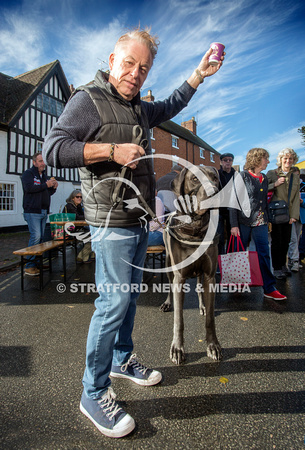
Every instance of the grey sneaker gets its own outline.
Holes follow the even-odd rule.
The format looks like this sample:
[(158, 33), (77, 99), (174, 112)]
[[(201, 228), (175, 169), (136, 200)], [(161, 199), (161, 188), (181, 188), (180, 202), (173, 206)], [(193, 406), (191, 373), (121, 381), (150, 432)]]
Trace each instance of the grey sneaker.
[(294, 261), (291, 267), (291, 271), (294, 272), (298, 272), (299, 270), (299, 261)]
[(288, 277), (286, 276), (291, 276), (292, 274), (290, 269), (289, 269), (286, 265), (282, 267), (282, 271), (285, 276)]
[(286, 275), (284, 274), (282, 270), (274, 270), (274, 277), (277, 279), (282, 280), (286, 279)]
[(146, 386), (150, 386), (158, 384), (162, 378), (162, 374), (156, 370), (150, 369), (139, 363), (136, 359), (136, 354), (133, 354), (125, 364), (121, 366), (116, 366), (112, 365), (110, 376), (117, 378), (125, 378), (130, 380), (140, 385)]
[(91, 420), (101, 433), (109, 437), (119, 438), (125, 436), (131, 432), (132, 432), (135, 427), (135, 420), (121, 408), (115, 401), (116, 396), (111, 386), (104, 395), (100, 399), (94, 400), (87, 397), (84, 392), (83, 392), (80, 404), (80, 409), (83, 414)]

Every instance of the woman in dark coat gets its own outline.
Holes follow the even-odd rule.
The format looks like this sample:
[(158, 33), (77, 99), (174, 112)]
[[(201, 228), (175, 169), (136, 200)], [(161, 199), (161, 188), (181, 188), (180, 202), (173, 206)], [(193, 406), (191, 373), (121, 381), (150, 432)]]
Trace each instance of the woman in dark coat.
[(69, 197), (66, 200), (66, 204), (64, 208), (63, 209), (63, 213), (69, 213), (76, 214), (76, 219), (74, 220), (84, 220), (84, 213), (82, 205), (82, 194), (80, 190), (73, 190)]
[[(85, 220), (83, 207), (82, 204), (82, 194), (80, 190), (74, 190), (66, 200), (67, 203), (63, 209), (63, 213), (71, 213), (76, 215), (75, 220)], [(77, 256), (77, 261), (79, 262), (90, 263), (95, 257), (95, 255), (91, 248), (91, 242), (87, 242)]]
[(268, 216), (267, 205), (268, 183), (267, 176), (260, 172), (265, 170), (269, 162), (269, 154), (266, 149), (258, 148), (253, 148), (247, 153), (245, 166), (241, 175), (248, 193), (251, 208), (250, 215), (246, 215), (242, 210), (230, 209), (231, 234), (236, 237), (240, 236), (242, 243), (246, 250), (252, 236), (255, 243), (262, 275), (263, 281), (264, 296), (276, 300), (285, 300), (286, 296), (282, 295), (275, 287), (275, 278), (272, 273), (269, 248), (268, 233)]

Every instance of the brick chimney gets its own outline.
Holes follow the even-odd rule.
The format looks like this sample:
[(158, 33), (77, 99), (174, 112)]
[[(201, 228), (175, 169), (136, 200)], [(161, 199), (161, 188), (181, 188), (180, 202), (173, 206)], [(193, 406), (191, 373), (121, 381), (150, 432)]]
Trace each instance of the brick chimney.
[(181, 123), (181, 126), (187, 129), (193, 133), (195, 136), (197, 132), (197, 124), (194, 117), (193, 116), (190, 120)]
[(154, 101), (154, 96), (152, 95), (152, 91), (150, 90), (148, 90), (148, 92), (147, 96), (141, 97), (141, 100), (148, 102)]

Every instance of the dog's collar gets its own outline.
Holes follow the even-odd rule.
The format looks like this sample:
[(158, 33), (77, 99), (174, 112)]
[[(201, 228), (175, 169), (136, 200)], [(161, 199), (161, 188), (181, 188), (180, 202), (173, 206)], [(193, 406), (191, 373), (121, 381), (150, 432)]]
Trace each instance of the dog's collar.
[[(166, 231), (175, 239), (182, 243), (193, 246), (197, 246), (203, 239), (205, 234), (208, 227), (209, 219), (209, 214), (203, 216), (195, 215), (196, 220), (194, 220), (189, 224), (182, 223), (175, 225), (171, 223), (179, 218), (176, 218), (177, 214), (175, 213), (169, 216), (167, 223)], [(191, 240), (185, 239), (179, 234), (181, 232), (193, 238)]]

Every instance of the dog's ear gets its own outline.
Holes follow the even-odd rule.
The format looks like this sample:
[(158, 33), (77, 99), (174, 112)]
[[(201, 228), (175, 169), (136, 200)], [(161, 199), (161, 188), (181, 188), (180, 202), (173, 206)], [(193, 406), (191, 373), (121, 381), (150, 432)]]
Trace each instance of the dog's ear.
[(218, 183), (218, 185), (220, 181), (219, 177), (219, 173), (218, 170), (214, 167), (213, 168), (212, 166), (208, 168), (210, 169), (214, 172), (217, 177)]
[(171, 190), (178, 196), (182, 195), (184, 194), (183, 189), (184, 181), (187, 170), (185, 167), (172, 181), (171, 184)]
[(217, 178), (217, 183), (219, 188), (219, 174), (218, 170), (214, 167), (210, 166), (206, 167), (208, 168), (208, 170), (212, 171)]
[(212, 167), (208, 167), (213, 170), (219, 179), (219, 174), (218, 170), (214, 167), (210, 166)]

